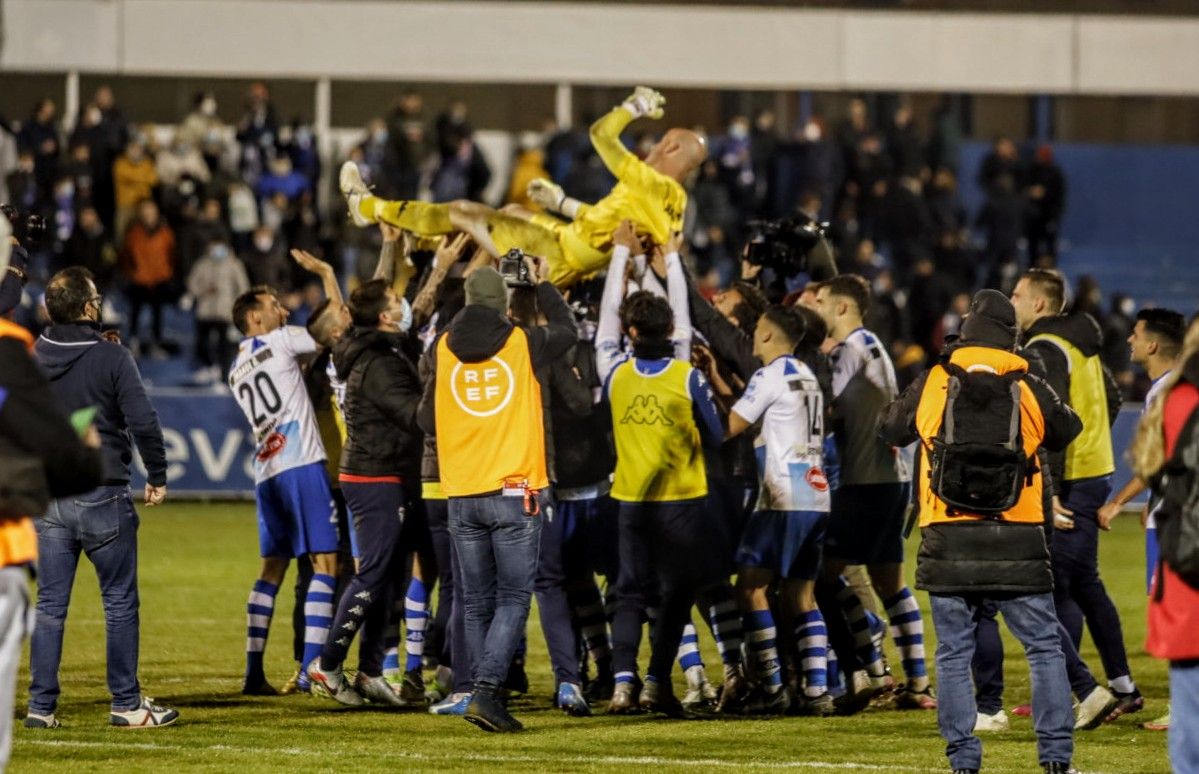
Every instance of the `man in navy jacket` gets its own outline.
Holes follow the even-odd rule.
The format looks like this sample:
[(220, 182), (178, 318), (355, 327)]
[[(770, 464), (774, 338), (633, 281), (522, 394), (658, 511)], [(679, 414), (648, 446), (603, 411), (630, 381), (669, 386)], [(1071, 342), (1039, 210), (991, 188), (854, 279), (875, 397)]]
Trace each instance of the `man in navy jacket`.
[(80, 552), (85, 553), (96, 569), (105, 610), (108, 683), (112, 696), (110, 724), (122, 728), (170, 725), (179, 717), (175, 710), (159, 706), (141, 693), (137, 672), (139, 641), (139, 603), (137, 587), (137, 518), (129, 487), (132, 447), (135, 442), (148, 473), (143, 502), (150, 507), (162, 503), (166, 495), (166, 462), (163, 435), (130, 352), (101, 333), (99, 322), (102, 301), (89, 271), (74, 266), (56, 274), (47, 285), (45, 303), (53, 324), (37, 341), (34, 355), (51, 384), (57, 400), (68, 413), (94, 407), (94, 422), (102, 441), (103, 485), (83, 495), (53, 501), (46, 516), (38, 521), (39, 581), (36, 622), (32, 638), (30, 700), (25, 725), (31, 728), (53, 728), (60, 724), (54, 713), (59, 693), (58, 669), (61, 658), (64, 623)]

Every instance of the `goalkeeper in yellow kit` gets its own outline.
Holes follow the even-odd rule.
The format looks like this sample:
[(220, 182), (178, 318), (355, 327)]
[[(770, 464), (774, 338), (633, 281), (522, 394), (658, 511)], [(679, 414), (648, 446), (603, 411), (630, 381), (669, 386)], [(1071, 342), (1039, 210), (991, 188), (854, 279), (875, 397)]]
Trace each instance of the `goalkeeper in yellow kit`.
[(701, 136), (681, 128), (670, 129), (642, 161), (620, 144), (620, 134), (628, 124), (639, 117), (661, 118), (665, 97), (648, 87), (637, 87), (630, 97), (592, 125), (589, 136), (599, 156), (618, 181), (612, 191), (593, 206), (565, 196), (560, 187), (545, 179), (534, 180), (528, 189), (532, 200), (570, 219), (570, 223), (512, 206), (499, 211), (480, 203), (462, 200), (439, 204), (416, 201), (386, 201), (370, 195), (353, 161), (342, 165), (339, 180), (341, 191), (347, 198), (352, 219), (359, 227), (382, 221), (422, 236), (435, 236), (456, 231), (464, 231), (496, 258), (513, 248), (547, 259), (550, 267), (549, 281), (562, 288), (604, 268), (610, 259), (613, 233), (622, 220), (630, 219), (641, 233), (648, 234), (656, 243), (665, 244), (673, 232), (681, 231), (687, 196), (682, 183), (703, 161), (707, 152)]

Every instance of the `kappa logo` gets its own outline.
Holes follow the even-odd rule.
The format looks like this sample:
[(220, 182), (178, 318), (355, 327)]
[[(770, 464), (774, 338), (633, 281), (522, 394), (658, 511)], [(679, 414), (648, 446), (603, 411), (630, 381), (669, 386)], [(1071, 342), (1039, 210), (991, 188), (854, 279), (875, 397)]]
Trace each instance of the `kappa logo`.
[(644, 396), (636, 395), (632, 400), (621, 420), (622, 425), (630, 423), (651, 425), (659, 422), (666, 427), (673, 426), (674, 422), (667, 416), (658, 401), (657, 396), (653, 395)]
[(350, 632), (354, 632), (357, 628), (355, 621), (351, 620), (343, 624), (342, 628)]
[(486, 417), (496, 414), (509, 404), (515, 391), (515, 380), (512, 370), (507, 363), (498, 357), (477, 363), (457, 363), (450, 374), (450, 388), (451, 394), (458, 406), (467, 413), (477, 417)]
[(350, 643), (351, 639), (346, 637), (342, 637), (335, 641), (337, 645), (348, 646)]
[(372, 602), (371, 601), (372, 597), (369, 591), (364, 590), (356, 594), (354, 598), (362, 600), (368, 603)]
[(365, 610), (360, 605), (356, 605), (348, 611), (355, 616), (360, 616), (364, 614)]

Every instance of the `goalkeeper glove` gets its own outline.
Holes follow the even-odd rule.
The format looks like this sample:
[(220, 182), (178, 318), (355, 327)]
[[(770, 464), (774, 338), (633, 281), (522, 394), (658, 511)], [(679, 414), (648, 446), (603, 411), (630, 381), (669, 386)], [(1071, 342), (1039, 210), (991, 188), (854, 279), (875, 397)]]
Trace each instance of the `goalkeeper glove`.
[(638, 86), (630, 96), (621, 105), (632, 114), (634, 118), (648, 117), (652, 119), (660, 119), (664, 113), (663, 106), (666, 100), (662, 94), (648, 87)]
[(544, 209), (556, 212), (560, 211), (565, 198), (565, 194), (562, 188), (549, 180), (542, 178), (537, 178), (530, 182), (526, 192), (529, 199)]

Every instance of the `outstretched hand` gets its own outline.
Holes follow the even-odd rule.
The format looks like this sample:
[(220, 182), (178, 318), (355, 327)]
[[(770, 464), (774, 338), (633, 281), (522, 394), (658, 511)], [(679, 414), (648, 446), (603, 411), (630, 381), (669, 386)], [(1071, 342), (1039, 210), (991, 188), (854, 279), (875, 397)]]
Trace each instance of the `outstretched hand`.
[(441, 269), (447, 270), (463, 256), (471, 238), (465, 233), (459, 233), (451, 239), (443, 237), (439, 243), (434, 258), (435, 266)]
[(632, 222), (625, 218), (618, 226), (613, 235), (613, 243), (618, 246), (623, 246), (629, 249), (631, 255), (639, 254), (641, 245)]
[(526, 192), (528, 198), (534, 203), (546, 210), (555, 211), (559, 210), (565, 197), (563, 189), (546, 178), (536, 178), (529, 183)]
[(665, 97), (659, 92), (647, 86), (637, 86), (634, 91), (624, 102), (622, 106), (636, 118), (647, 117), (653, 119), (660, 119), (664, 114)]
[(334, 270), (332, 265), (301, 249), (291, 249), (290, 254), (300, 267), (319, 276), (334, 275)]

